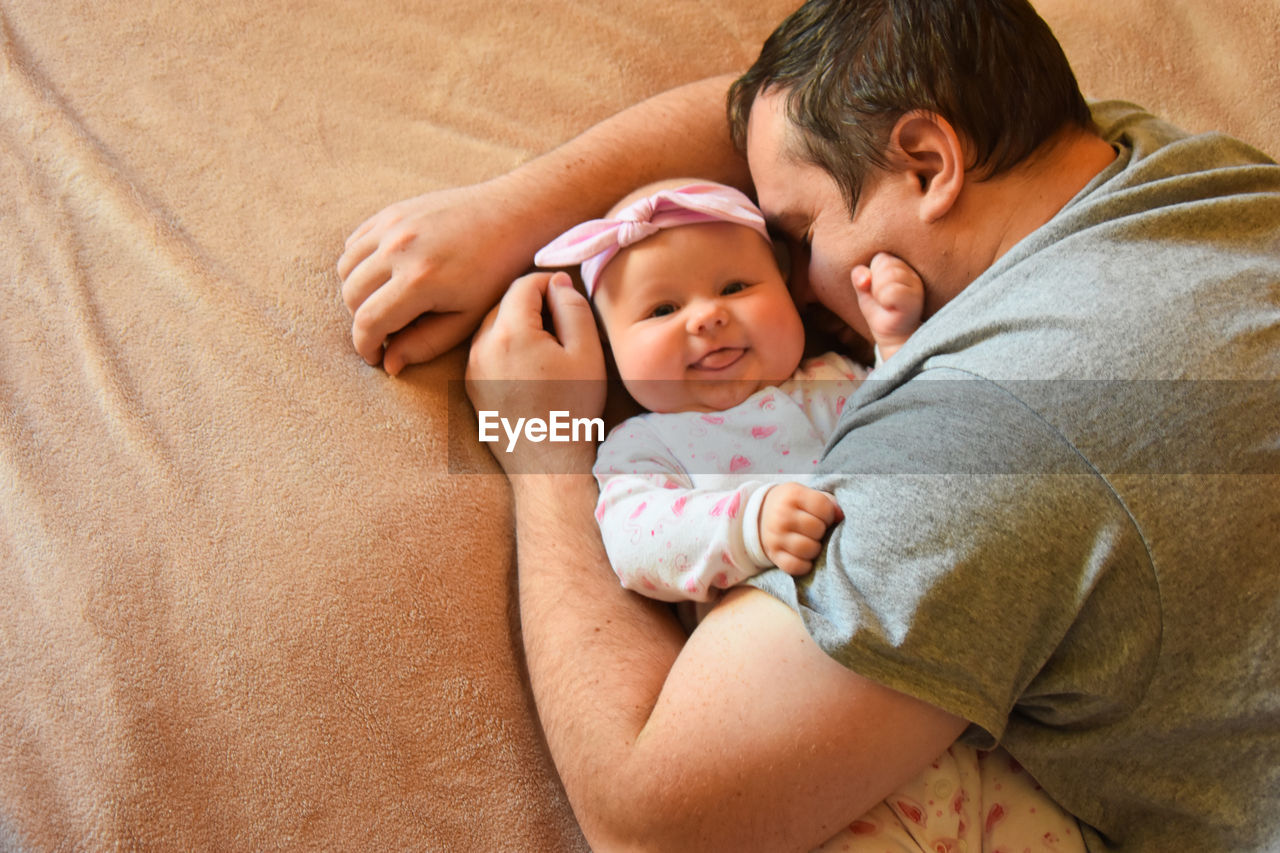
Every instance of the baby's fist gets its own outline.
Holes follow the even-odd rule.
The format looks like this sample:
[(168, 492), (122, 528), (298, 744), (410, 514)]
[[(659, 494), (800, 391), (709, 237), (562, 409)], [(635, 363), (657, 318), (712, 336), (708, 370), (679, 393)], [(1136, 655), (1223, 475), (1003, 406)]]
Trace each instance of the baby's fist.
[(821, 551), (823, 539), (829, 527), (843, 516), (832, 495), (794, 483), (783, 483), (770, 488), (763, 501), (759, 523), (761, 543), (766, 555), (777, 566), (789, 574), (799, 576), (811, 570), (815, 559)]
[(924, 285), (918, 274), (902, 260), (886, 253), (877, 253), (869, 266), (856, 266), (850, 276), (858, 299), (859, 305), (882, 357), (888, 359), (920, 325), (924, 303)]

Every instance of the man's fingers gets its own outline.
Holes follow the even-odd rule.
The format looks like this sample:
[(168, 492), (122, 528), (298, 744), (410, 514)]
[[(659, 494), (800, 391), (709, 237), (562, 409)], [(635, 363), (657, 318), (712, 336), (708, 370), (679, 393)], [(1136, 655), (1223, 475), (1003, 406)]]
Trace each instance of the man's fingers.
[(571, 278), (565, 272), (556, 272), (549, 281), (547, 296), (556, 337), (560, 340), (566, 351), (575, 356), (592, 356), (600, 351), (600, 343), (591, 306), (583, 295), (573, 288)]
[(493, 326), (496, 320), (500, 306), (500, 302), (490, 308), (482, 319), (476, 331), (473, 342), (483, 337), (489, 333)]
[(432, 360), (461, 343), (473, 330), (475, 322), (473, 317), (459, 312), (425, 315), (389, 339), (383, 357), (383, 367), (390, 376), (398, 375), (406, 365), (424, 363)]
[(493, 327), (511, 332), (543, 331), (542, 311), (551, 275), (547, 273), (531, 273), (515, 280), (500, 300)]
[(339, 273), (342, 277), (341, 293), (343, 301), (350, 313), (354, 314), (369, 297), (392, 278), (392, 271), (376, 253), (369, 252), (344, 272), (340, 265)]
[(433, 310), (435, 306), (431, 301), (415, 301), (403, 293), (404, 287), (399, 280), (392, 278), (368, 296), (353, 313), (352, 338), (356, 351), (370, 364), (377, 364), (382, 360), (384, 343), (395, 333), (407, 327), (419, 316)]
[(365, 233), (358, 232), (349, 237), (344, 249), (337, 262), (337, 272), (344, 282), (357, 267), (374, 253), (378, 246), (379, 242), (377, 235), (368, 234), (366, 229)]
[(383, 220), (386, 209), (385, 208), (366, 218), (348, 237), (344, 244), (349, 248), (354, 243), (361, 240)]

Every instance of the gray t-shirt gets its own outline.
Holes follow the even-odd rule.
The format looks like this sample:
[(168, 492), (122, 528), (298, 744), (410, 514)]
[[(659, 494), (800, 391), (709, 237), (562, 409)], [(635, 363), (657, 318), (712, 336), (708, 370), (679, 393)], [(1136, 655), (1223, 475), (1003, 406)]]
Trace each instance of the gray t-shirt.
[(1096, 104), (1095, 118), (1118, 158), (1047, 224), (1028, 236), (942, 309), (849, 400), (824, 462), (825, 483), (846, 513), (815, 572), (797, 580), (773, 570), (751, 582), (796, 607), (820, 646), (847, 667), (971, 720), (965, 739), (979, 747), (1001, 742), (1063, 806), (1082, 819), (1091, 850), (1259, 850), (1280, 848), (1280, 368), (1280, 167), (1255, 150), (1221, 135), (1189, 136), (1127, 104)]

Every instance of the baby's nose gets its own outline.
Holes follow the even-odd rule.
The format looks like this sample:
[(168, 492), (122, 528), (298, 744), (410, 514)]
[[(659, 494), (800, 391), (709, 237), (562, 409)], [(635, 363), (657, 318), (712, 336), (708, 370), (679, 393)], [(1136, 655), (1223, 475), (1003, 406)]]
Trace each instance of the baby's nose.
[(690, 306), (688, 329), (691, 334), (703, 334), (713, 329), (727, 325), (728, 319), (728, 313), (718, 300), (704, 300)]

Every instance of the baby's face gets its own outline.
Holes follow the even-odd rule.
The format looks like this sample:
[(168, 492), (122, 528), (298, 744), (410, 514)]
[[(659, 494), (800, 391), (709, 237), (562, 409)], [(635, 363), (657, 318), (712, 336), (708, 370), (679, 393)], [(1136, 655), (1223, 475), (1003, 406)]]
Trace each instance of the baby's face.
[(624, 384), (639, 404), (654, 412), (717, 411), (737, 405), (759, 389), (783, 382), (797, 369), (803, 350), (805, 331), (769, 245), (749, 227), (728, 223), (706, 223), (666, 229), (622, 251), (605, 266), (595, 292), (595, 301)]

